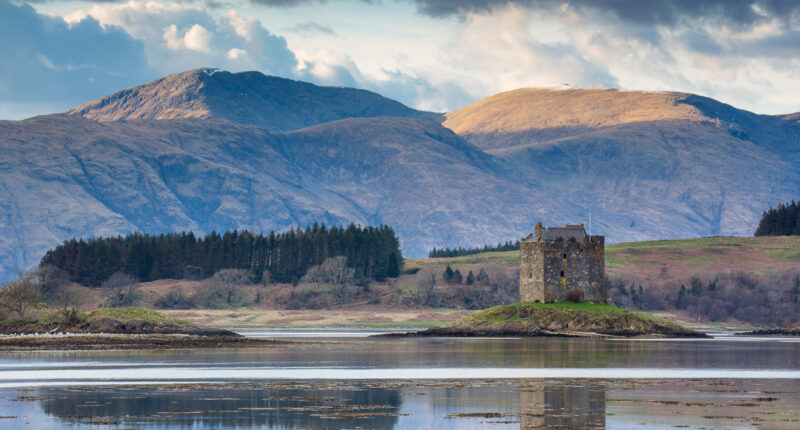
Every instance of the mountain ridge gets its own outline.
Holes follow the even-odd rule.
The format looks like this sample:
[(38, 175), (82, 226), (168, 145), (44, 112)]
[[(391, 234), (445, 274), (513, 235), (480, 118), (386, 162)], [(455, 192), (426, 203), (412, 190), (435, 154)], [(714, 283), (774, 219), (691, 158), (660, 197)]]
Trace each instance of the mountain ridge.
[(370, 91), (343, 87), (329, 87), (262, 74), (258, 72), (243, 72), (233, 73), (216, 69), (204, 68), (175, 74), (114, 93), (68, 110), (67, 114), (81, 116), (103, 122), (125, 119), (157, 119), (162, 120), (196, 118), (206, 119), (219, 118), (242, 124), (255, 125), (271, 131), (289, 131), (341, 119), (359, 117), (396, 116), (439, 120), (440, 114), (418, 111)]

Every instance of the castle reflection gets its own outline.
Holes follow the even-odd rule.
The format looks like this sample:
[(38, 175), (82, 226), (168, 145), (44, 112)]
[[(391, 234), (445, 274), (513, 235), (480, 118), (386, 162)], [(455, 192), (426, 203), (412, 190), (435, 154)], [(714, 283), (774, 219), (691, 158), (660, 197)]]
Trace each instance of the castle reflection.
[(605, 388), (601, 385), (571, 385), (559, 383), (545, 385), (538, 389), (534, 387), (520, 389), (520, 429), (546, 428), (551, 429), (605, 429), (606, 419), (606, 395)]

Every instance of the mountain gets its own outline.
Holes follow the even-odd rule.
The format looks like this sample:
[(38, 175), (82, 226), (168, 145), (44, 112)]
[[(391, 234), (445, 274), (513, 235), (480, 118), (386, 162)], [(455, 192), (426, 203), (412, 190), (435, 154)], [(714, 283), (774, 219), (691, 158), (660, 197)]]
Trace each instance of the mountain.
[[(525, 200), (508, 204), (508, 195), (523, 195), (528, 189), (512, 182), (496, 160), (435, 122), (421, 119), (384, 117), (341, 120), (287, 133), (271, 133), (261, 128), (219, 120), (182, 119), (100, 122), (60, 113), (18, 121), (0, 121), (0, 145), (4, 153), (0, 167), (0, 276), (8, 277), (14, 268), (35, 264), (47, 249), (70, 237), (108, 236), (136, 231), (161, 232), (189, 230), (200, 232), (231, 229), (280, 230), (316, 222), (335, 223), (390, 224), (399, 232), (406, 255), (422, 255), (442, 240), (453, 242), (472, 235), (484, 240), (514, 236), (536, 218), (527, 209), (540, 194), (533, 193)], [(568, 203), (557, 207), (567, 211)]]
[(685, 93), (625, 91), (602, 89), (521, 89), (492, 96), (460, 110), (448, 113), (443, 124), (495, 157), (509, 161), (522, 180), (537, 183), (549, 197), (567, 200), (582, 208), (578, 214), (566, 214), (565, 219), (588, 220), (591, 212), (596, 231), (602, 231), (614, 240), (636, 240), (717, 235), (749, 235), (753, 233), (761, 212), (771, 205), (796, 198), (800, 192), (800, 126), (791, 116), (779, 117), (753, 114), (708, 98)]
[(753, 233), (760, 215), (768, 206), (798, 198), (800, 183), (800, 123), (797, 115), (761, 116), (706, 98), (684, 93), (621, 91), (597, 89), (523, 89), (499, 94), (445, 115), (417, 111), (373, 93), (354, 89), (325, 87), (252, 73), (232, 73), (202, 69), (166, 77), (57, 114), (0, 123), (0, 279), (8, 278), (15, 268), (34, 265), (47, 249), (71, 237), (107, 236), (136, 231), (158, 232), (192, 230), (200, 233), (227, 229), (280, 230), (316, 222), (334, 223), (389, 224), (397, 231), (406, 256), (424, 256), (431, 247), (475, 246), (522, 237), (540, 220), (547, 224), (591, 222), (593, 233), (606, 235), (608, 242)]
[(369, 91), (350, 88), (318, 86), (310, 83), (270, 76), (257, 72), (232, 73), (214, 69), (198, 69), (165, 77), (161, 79), (118, 92), (71, 109), (66, 113), (100, 121), (140, 119), (154, 119), (163, 120), (197, 118), (204, 119), (225, 119), (233, 122), (258, 126), (271, 131), (290, 131), (322, 123), (348, 118), (390, 116), (441, 120), (441, 114), (414, 110), (398, 102)]

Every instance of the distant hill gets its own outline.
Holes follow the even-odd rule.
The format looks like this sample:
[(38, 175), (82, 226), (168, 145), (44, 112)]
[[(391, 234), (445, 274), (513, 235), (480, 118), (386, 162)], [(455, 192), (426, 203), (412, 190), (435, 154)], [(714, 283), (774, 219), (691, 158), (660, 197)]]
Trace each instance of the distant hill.
[(71, 109), (66, 113), (100, 121), (140, 119), (155, 119), (162, 120), (196, 118), (209, 119), (225, 119), (236, 123), (254, 125), (273, 131), (288, 131), (346, 118), (389, 116), (441, 120), (440, 114), (414, 110), (398, 102), (369, 91), (351, 88), (318, 86), (310, 83), (265, 75), (259, 72), (232, 73), (213, 69), (198, 69), (165, 77), (161, 79), (118, 92)]

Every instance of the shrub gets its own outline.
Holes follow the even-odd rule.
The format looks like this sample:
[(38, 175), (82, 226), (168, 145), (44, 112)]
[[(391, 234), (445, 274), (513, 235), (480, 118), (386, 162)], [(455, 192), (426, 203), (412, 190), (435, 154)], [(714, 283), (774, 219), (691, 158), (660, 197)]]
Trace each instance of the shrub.
[(101, 283), (101, 288), (110, 289), (122, 287), (137, 283), (138, 281), (136, 278), (128, 274), (121, 272), (115, 272), (105, 281)]
[(320, 309), (328, 306), (327, 299), (317, 291), (309, 290), (293, 290), (286, 305), (286, 309)]
[(355, 270), (348, 266), (347, 257), (341, 256), (326, 259), (322, 264), (311, 267), (302, 278), (303, 282), (318, 284), (327, 284), (331, 285), (333, 293), (339, 303), (345, 303), (349, 297), (348, 295), (347, 286), (353, 284), (355, 280)]
[(575, 288), (569, 291), (568, 291), (566, 295), (565, 296), (565, 300), (570, 302), (574, 302), (576, 303), (584, 301), (584, 290), (580, 288)]
[(693, 277), (680, 284), (646, 288), (633, 282), (614, 280), (610, 282), (609, 292), (614, 302), (619, 306), (647, 310), (685, 310), (690, 316), (709, 321), (722, 321), (733, 318), (759, 326), (777, 326), (791, 324), (800, 321), (800, 272), (794, 270), (782, 272), (774, 272), (759, 276), (743, 272), (720, 273), (709, 276), (704, 279)]
[(137, 285), (126, 285), (114, 288), (107, 294), (107, 300), (108, 306), (116, 308), (133, 307), (137, 305), (141, 297), (139, 293)]
[(192, 309), (195, 305), (192, 299), (186, 296), (177, 288), (173, 288), (165, 295), (155, 301), (154, 306), (161, 309)]
[(237, 306), (242, 305), (244, 301), (243, 286), (252, 285), (251, 272), (244, 269), (221, 269), (210, 278), (202, 283), (205, 285), (197, 292), (193, 298), (193, 302), (202, 307), (211, 308), (219, 308)]

